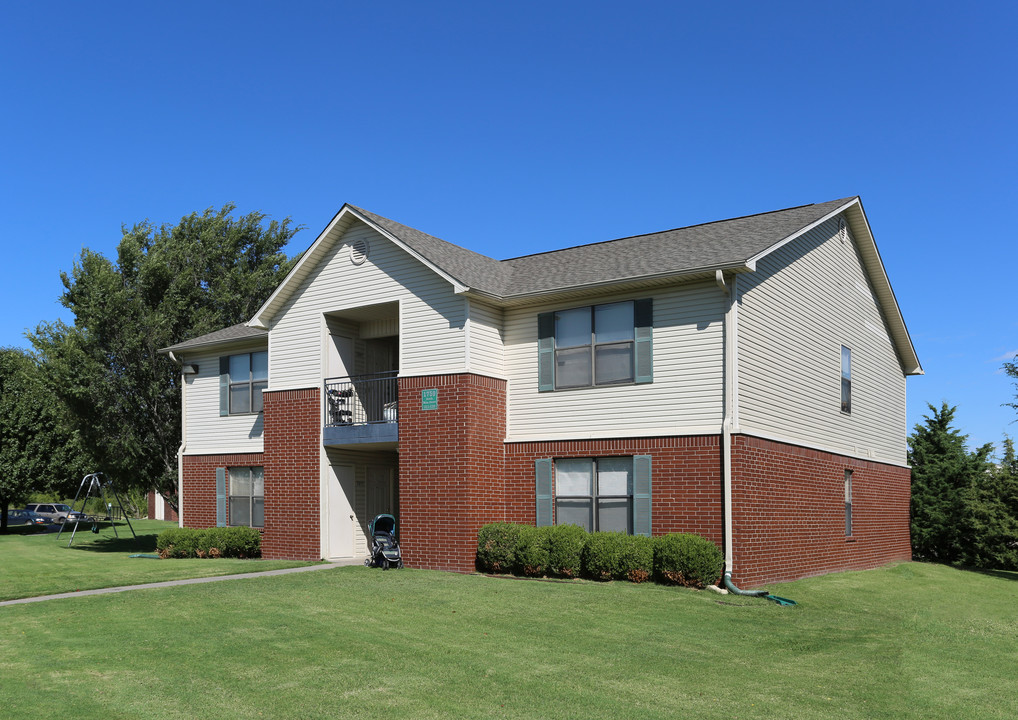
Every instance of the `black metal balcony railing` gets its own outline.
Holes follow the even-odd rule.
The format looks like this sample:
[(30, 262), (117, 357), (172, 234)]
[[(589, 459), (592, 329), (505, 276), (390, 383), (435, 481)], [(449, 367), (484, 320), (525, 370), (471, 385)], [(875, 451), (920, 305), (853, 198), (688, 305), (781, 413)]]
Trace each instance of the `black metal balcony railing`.
[(325, 423), (326, 427), (375, 423), (393, 423), (397, 421), (397, 371), (338, 378), (329, 378), (325, 380)]

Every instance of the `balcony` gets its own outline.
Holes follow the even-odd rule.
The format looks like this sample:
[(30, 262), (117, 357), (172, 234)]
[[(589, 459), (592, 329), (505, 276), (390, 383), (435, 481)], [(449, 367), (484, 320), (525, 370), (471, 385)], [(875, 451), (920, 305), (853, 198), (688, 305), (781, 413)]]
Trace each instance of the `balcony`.
[(393, 443), (398, 440), (397, 370), (379, 373), (347, 377), (328, 378), (324, 381), (325, 401), (325, 416), (323, 432), (323, 441), (326, 446), (334, 446)]

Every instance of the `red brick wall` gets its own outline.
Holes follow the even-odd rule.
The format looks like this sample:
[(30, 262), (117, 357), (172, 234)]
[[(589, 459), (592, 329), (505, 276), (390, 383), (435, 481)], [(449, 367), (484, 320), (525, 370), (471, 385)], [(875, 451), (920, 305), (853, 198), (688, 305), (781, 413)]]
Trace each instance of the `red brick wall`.
[(658, 535), (676, 532), (690, 532), (700, 534), (723, 547), (722, 490), (719, 436), (677, 437), (511, 443), (506, 445), (506, 521), (531, 524), (536, 522), (535, 460), (543, 458), (602, 457), (617, 455), (650, 455), (652, 459), (652, 535)]
[(265, 529), (262, 542), (263, 558), (285, 558), (303, 560), (321, 559), (320, 520), (321, 431), (323, 422), (320, 409), (319, 388), (264, 392), (264, 429)]
[(163, 507), (163, 519), (170, 521), (177, 521), (178, 517), (176, 512), (159, 494), (154, 491), (150, 491), (147, 496), (147, 517), (150, 519), (156, 519), (157, 503), (161, 503)]
[[(503, 520), (503, 463), (506, 408), (506, 381), (470, 374), (399, 378), (399, 506), (401, 547), (405, 564), (414, 567), (469, 572), (475, 568), (476, 534), (482, 524)], [(438, 408), (433, 410), (422, 410), (421, 393), (422, 389), (438, 389)]]
[[(852, 569), (867, 569), (911, 557), (909, 530), (910, 469), (866, 461), (746, 436), (733, 436), (733, 536), (735, 544), (733, 580), (744, 587)], [(853, 471), (853, 537), (845, 537), (844, 476), (846, 468)]]
[(263, 465), (263, 453), (247, 453), (243, 454), (200, 455), (185, 455), (182, 460), (183, 466), (182, 496), (180, 501), (183, 512), (185, 527), (194, 528), (216, 527), (216, 469), (222, 467), (259, 466)]

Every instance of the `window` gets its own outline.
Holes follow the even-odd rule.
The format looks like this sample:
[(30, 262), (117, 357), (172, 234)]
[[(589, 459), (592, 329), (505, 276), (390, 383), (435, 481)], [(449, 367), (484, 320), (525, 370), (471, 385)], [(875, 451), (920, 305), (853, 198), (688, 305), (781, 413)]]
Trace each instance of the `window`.
[(229, 471), (229, 525), (234, 526), (243, 526), (264, 527), (264, 480), (262, 467), (231, 467)]
[(842, 412), (851, 413), (851, 350), (843, 345), (841, 348), (841, 408)]
[(853, 470), (845, 470), (844, 481), (845, 509), (845, 536), (849, 538), (852, 534), (852, 480)]
[(536, 461), (537, 499), (537, 525), (574, 524), (583, 527), (589, 531), (615, 531), (649, 536), (651, 532), (651, 456), (540, 459)]
[(652, 339), (653, 311), (651, 299), (638, 300), (575, 308), (538, 315), (539, 387), (541, 391), (648, 382), (652, 381)]
[(267, 385), (268, 372), (267, 351), (220, 357), (220, 415), (259, 413), (263, 411), (262, 392)]

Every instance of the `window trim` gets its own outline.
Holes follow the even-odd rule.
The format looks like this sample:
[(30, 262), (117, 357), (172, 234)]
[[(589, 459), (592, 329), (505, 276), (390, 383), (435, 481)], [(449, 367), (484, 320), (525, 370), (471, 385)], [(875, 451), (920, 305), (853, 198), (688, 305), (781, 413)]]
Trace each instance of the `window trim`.
[[(264, 529), (264, 466), (231, 466), (226, 469), (226, 503), (228, 509), (226, 515), (227, 525), (233, 527), (252, 527), (258, 529)], [(248, 480), (251, 484), (252, 491), (250, 495), (233, 494), (231, 483), (234, 471), (248, 470)], [(247, 500), (248, 523), (234, 523), (234, 514), (232, 510), (234, 499), (243, 499)], [(257, 526), (253, 523), (255, 512), (255, 501), (258, 497), (262, 501), (262, 524)], [(255, 470), (261, 471), (262, 481), (262, 495), (254, 495), (254, 479), (253, 474)]]
[(555, 462), (562, 460), (590, 460), (594, 473), (591, 489), (595, 494), (588, 496), (562, 496), (567, 498), (578, 497), (589, 497), (591, 501), (591, 524), (597, 527), (596, 512), (596, 503), (599, 498), (612, 498), (624, 496), (603, 496), (596, 494), (597, 461), (624, 458), (631, 459), (631, 485), (626, 496), (628, 500), (628, 512), (627, 533), (635, 535), (651, 536), (652, 532), (652, 455), (585, 455), (555, 458), (541, 458), (535, 460), (536, 500), (536, 526), (549, 526), (557, 523), (558, 513), (557, 480)]
[(841, 412), (850, 415), (851, 411), (852, 380), (851, 375), (851, 349), (843, 344), (841, 347)]
[(853, 529), (852, 525), (853, 521), (852, 513), (853, 497), (853, 469), (845, 469), (844, 478), (845, 510), (845, 537), (850, 539), (853, 535)]
[[(538, 314), (538, 391), (543, 392), (556, 392), (653, 383), (653, 298), (641, 298), (567, 308)], [(596, 308), (631, 302), (633, 309), (633, 339), (597, 342)], [(598, 383), (596, 375), (596, 351), (598, 347), (618, 346), (627, 344), (631, 349), (631, 379)], [(556, 317), (558, 313), (584, 309), (590, 310), (590, 343), (559, 348), (556, 339)], [(590, 384), (559, 387), (556, 368), (559, 350), (574, 350), (578, 348), (589, 348)]]
[[(268, 365), (267, 350), (259, 350), (245, 353), (236, 353), (232, 355), (220, 356), (219, 361), (220, 387), (220, 416), (232, 416), (255, 415), (262, 414), (264, 409), (260, 393), (256, 396), (255, 391), (257, 386), (261, 386), (260, 390), (264, 390), (268, 383)], [(246, 380), (236, 381), (231, 377), (230, 368), (230, 362), (232, 358), (246, 356), (248, 357), (248, 376)], [(249, 410), (243, 411), (234, 411), (232, 407), (232, 397), (234, 388), (239, 388), (248, 385), (247, 397)], [(254, 358), (259, 355), (265, 355), (266, 378), (257, 380), (254, 375)]]

